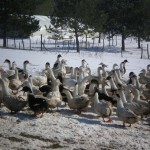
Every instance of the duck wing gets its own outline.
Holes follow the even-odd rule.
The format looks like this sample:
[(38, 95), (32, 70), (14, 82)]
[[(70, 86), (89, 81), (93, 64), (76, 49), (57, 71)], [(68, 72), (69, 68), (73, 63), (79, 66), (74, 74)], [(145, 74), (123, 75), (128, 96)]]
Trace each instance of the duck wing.
[(26, 101), (21, 98), (15, 97), (17, 96), (7, 95), (9, 96), (4, 96), (3, 102), (6, 107), (10, 110), (16, 112), (20, 111), (21, 110), (26, 106), (27, 102), (28, 101)]
[(83, 109), (87, 107), (90, 101), (89, 99), (82, 96), (80, 97), (74, 98), (75, 104), (77, 107), (77, 109)]

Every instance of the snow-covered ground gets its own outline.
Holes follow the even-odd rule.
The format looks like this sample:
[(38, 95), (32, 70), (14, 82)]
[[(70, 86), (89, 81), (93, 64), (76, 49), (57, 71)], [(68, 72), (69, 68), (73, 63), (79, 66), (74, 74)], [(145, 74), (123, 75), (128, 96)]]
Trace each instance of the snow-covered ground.
[[(42, 118), (36, 118), (32, 116), (32, 112), (27, 108), (21, 111), (16, 114), (10, 114), (9, 110), (3, 105), (0, 109), (0, 150), (29, 150), (59, 149), (66, 150), (101, 150), (119, 149), (126, 150), (150, 150), (150, 116), (141, 120), (130, 128), (131, 127), (122, 128), (122, 123), (116, 115), (115, 110), (112, 115), (113, 123), (104, 123), (101, 117), (99, 117), (93, 112), (91, 108), (79, 115), (74, 114), (74, 111), (70, 110), (68, 106), (64, 106), (63, 102), (60, 108), (59, 106), (59, 111), (56, 110), (52, 113), (45, 113)], [(92, 74), (96, 75), (98, 66), (102, 62), (109, 66), (107, 69), (109, 72), (112, 68), (114, 63), (120, 64), (123, 60), (127, 59), (129, 62), (126, 66), (127, 71), (123, 78), (127, 79), (129, 72), (133, 71), (138, 75), (142, 69), (146, 69), (147, 65), (150, 64), (150, 60), (147, 57), (147, 52), (145, 49), (144, 52), (143, 59), (140, 59), (141, 55), (140, 49), (137, 49), (137, 42), (132, 38), (126, 39), (126, 49), (121, 58), (120, 47), (120, 39), (118, 39), (118, 43), (117, 47), (113, 46), (108, 47), (108, 40), (106, 40), (107, 45), (105, 47), (105, 52), (99, 52), (81, 51), (81, 53), (77, 53), (74, 51), (66, 52), (68, 51), (30, 51), (24, 50), (6, 49), (0, 48), (0, 66), (7, 70), (7, 65), (3, 63), (5, 59), (9, 59), (16, 62), (19, 67), (22, 67), (25, 60), (29, 60), (32, 64), (31, 66), (28, 66), (28, 72), (34, 76), (38, 70), (38, 72), (43, 70), (46, 62), (50, 62), (52, 68), (58, 54), (61, 54), (63, 59), (67, 60), (67, 66), (78, 67), (81, 65), (81, 60), (84, 59), (88, 62), (90, 69), (91, 67)], [(145, 48), (148, 42), (143, 42)]]
[[(44, 117), (36, 119), (37, 118), (32, 117), (31, 112), (27, 110), (22, 111), (14, 115), (10, 114), (8, 110), (3, 106), (0, 111), (0, 146), (2, 150), (11, 149), (34, 149), (38, 150), (45, 149), (85, 149), (89, 150), (102, 149), (142, 149), (146, 150), (150, 149), (150, 117), (133, 125), (131, 128), (122, 128), (122, 122), (118, 120), (115, 111), (112, 117), (114, 123), (103, 123), (102, 118), (98, 117), (91, 109), (78, 116), (71, 110), (66, 105), (66, 108), (62, 102), (62, 106), (60, 107), (58, 112), (48, 113), (44, 114)], [(127, 49), (128, 52), (125, 52), (121, 58), (120, 53), (96, 52), (81, 52), (80, 54), (72, 52), (68, 53), (64, 52), (49, 52), (17, 50), (5, 49), (0, 49), (0, 63), (4, 69), (8, 68), (3, 63), (6, 58), (16, 62), (18, 66), (22, 67), (23, 61), (27, 59), (34, 65), (28, 67), (30, 74), (34, 75), (36, 71), (41, 71), (44, 67), (46, 62), (50, 62), (51, 66), (52, 66), (58, 54), (61, 54), (63, 58), (67, 60), (67, 65), (75, 67), (81, 65), (81, 60), (84, 59), (88, 62), (93, 74), (96, 74), (99, 63), (102, 62), (108, 65), (107, 70), (111, 70), (114, 63), (118, 64), (126, 58), (129, 62), (126, 67), (127, 69), (127, 73), (125, 74), (125, 78), (128, 78), (128, 73), (134, 71), (137, 75), (142, 68), (146, 69), (146, 67), (150, 62), (148, 59), (139, 59), (138, 53), (134, 52), (130, 49)]]

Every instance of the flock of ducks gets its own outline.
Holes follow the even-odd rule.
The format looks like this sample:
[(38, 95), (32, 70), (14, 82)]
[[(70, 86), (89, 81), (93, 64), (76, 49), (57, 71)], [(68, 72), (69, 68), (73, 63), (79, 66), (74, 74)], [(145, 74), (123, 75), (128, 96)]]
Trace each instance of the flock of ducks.
[(146, 69), (142, 69), (138, 77), (134, 72), (129, 72), (129, 79), (125, 80), (124, 75), (126, 72), (126, 66), (127, 60), (125, 60), (119, 64), (114, 64), (112, 70), (106, 72), (107, 65), (103, 63), (100, 63), (97, 69), (97, 75), (92, 75), (91, 70), (84, 58), (81, 62), (81, 66), (77, 67), (71, 67), (67, 66), (66, 60), (62, 59), (62, 56), (59, 54), (56, 61), (52, 67), (48, 61), (45, 65), (45, 69), (37, 75), (32, 76), (28, 71), (27, 67), (31, 64), (28, 60), (24, 61), (22, 68), (18, 68), (15, 61), (11, 63), (11, 61), (7, 59), (3, 62), (8, 65), (7, 69), (0, 66), (0, 106), (4, 105), (12, 113), (16, 113), (27, 108), (33, 111), (34, 115), (37, 117), (42, 117), (44, 113), (51, 111), (55, 108), (59, 109), (63, 102), (71, 109), (75, 110), (75, 113), (79, 115), (84, 111), (85, 112), (89, 110), (88, 108), (99, 116), (101, 116), (104, 122), (113, 122), (111, 115), (115, 113), (119, 119), (123, 124), (124, 128), (128, 123), (130, 127), (132, 124), (137, 123), (139, 119), (143, 119), (143, 117), (147, 117), (150, 113), (150, 63)]

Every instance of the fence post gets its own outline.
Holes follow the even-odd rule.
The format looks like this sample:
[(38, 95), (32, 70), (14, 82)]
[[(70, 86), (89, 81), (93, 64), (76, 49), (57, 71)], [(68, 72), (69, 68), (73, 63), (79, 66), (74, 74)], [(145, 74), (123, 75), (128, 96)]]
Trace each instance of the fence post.
[(149, 45), (147, 43), (147, 50), (148, 60), (149, 58)]
[(63, 45), (62, 50), (64, 50), (64, 48), (65, 42), (64, 44), (65, 41), (63, 39)]
[(55, 50), (56, 48), (56, 38), (55, 40)]
[(109, 47), (110, 45), (110, 40), (111, 42), (110, 34), (109, 32), (108, 42), (109, 40)]
[(104, 47), (105, 43), (104, 42), (104, 37), (103, 40), (103, 48), (102, 48), (104, 52)]
[(30, 51), (31, 49), (31, 38), (29, 38), (30, 42)]
[(92, 48), (94, 48), (95, 40), (95, 38), (93, 38)]
[(143, 56), (143, 45), (141, 43), (141, 60)]
[(116, 47), (117, 45), (117, 34), (116, 36)]
[(16, 50), (16, 45), (15, 38), (14, 36), (14, 47)]
[(112, 47), (114, 44), (114, 39), (112, 35)]
[(7, 37), (6, 47), (8, 47), (8, 39)]
[(24, 42), (22, 38), (22, 41), (23, 49), (25, 49), (24, 46)]
[(42, 33), (41, 35), (41, 52), (42, 50)]

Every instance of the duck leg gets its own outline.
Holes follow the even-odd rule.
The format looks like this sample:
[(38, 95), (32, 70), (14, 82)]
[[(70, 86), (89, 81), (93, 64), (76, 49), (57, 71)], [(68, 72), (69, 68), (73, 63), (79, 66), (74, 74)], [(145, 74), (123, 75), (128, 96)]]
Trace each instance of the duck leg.
[(42, 112), (41, 114), (37, 116), (40, 118), (44, 117), (43, 116), (43, 113)]
[(82, 114), (81, 113), (81, 110), (77, 110), (75, 113), (78, 115)]
[[(123, 126), (124, 128), (125, 126), (126, 128), (125, 122), (123, 122)], [(126, 126), (129, 127), (131, 127), (131, 124), (128, 125), (130, 126)]]
[(126, 127), (125, 124), (124, 120), (123, 123), (123, 127)]
[(105, 120), (103, 116), (103, 122), (109, 123), (113, 122), (111, 118), (109, 116), (108, 119), (109, 120)]

